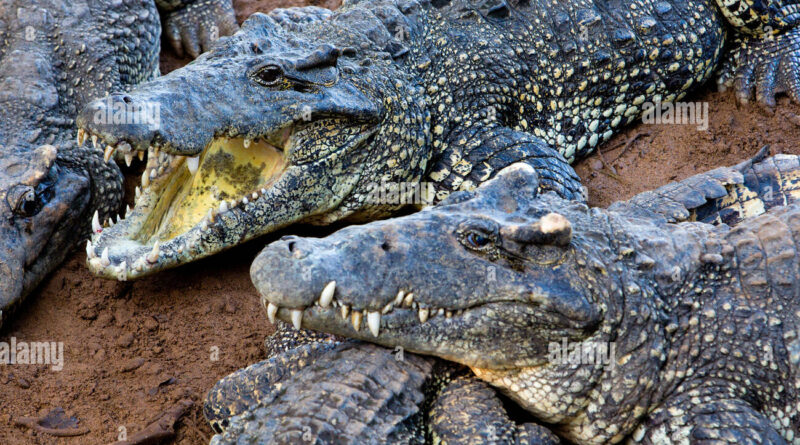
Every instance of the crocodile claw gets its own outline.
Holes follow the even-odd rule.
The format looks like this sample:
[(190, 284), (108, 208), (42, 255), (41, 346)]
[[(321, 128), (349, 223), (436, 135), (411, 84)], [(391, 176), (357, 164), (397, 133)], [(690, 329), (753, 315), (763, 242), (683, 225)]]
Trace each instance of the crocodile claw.
[(775, 94), (785, 93), (795, 102), (800, 103), (800, 28), (795, 28), (781, 34), (758, 37), (740, 37), (734, 44), (730, 56), (724, 64), (718, 81), (721, 91), (733, 86), (738, 103), (746, 104), (754, 97), (759, 105), (770, 110), (776, 107)]
[(201, 0), (169, 14), (164, 22), (164, 31), (172, 47), (178, 56), (183, 58), (186, 53), (193, 58), (197, 57), (203, 52), (208, 51), (219, 37), (233, 34), (239, 29), (231, 0)]

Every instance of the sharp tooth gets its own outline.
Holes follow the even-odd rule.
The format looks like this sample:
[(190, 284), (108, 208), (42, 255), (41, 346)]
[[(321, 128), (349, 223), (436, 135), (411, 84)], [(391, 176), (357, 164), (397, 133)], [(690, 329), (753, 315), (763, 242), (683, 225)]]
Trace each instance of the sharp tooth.
[(86, 248), (86, 252), (87, 256), (89, 259), (97, 257), (92, 244), (91, 240), (87, 240)]
[(92, 135), (91, 137), (93, 146), (96, 150), (98, 141), (98, 136), (96, 135)]
[(424, 309), (420, 308), (418, 314), (420, 322), (424, 323), (425, 322), (427, 321), (430, 313), (430, 310), (426, 308)]
[(112, 157), (116, 148), (114, 146), (108, 145), (105, 149), (104, 154), (104, 158), (105, 162), (109, 162), (109, 161)]
[(153, 263), (157, 262), (160, 252), (159, 245), (159, 241), (156, 241), (151, 252), (147, 254), (146, 260), (151, 263)]
[(150, 183), (150, 180), (147, 169), (146, 168), (142, 175), (142, 178), (141, 183), (143, 188), (145, 188), (149, 187)]
[(451, 318), (453, 314), (453, 312), (451, 311), (445, 311), (445, 317), (447, 318)]
[(118, 272), (117, 277), (119, 281), (127, 281), (127, 265), (125, 261), (123, 261), (118, 267)]
[(124, 156), (125, 162), (128, 167), (130, 167), (133, 160), (134, 155), (129, 153), (126, 153)]
[(355, 331), (359, 331), (360, 329), (362, 318), (362, 313), (359, 311), (353, 311), (351, 317), (352, 324)]
[(261, 194), (263, 195), (267, 193), (267, 190), (264, 188), (261, 189)]
[(381, 312), (381, 314), (385, 314), (384, 315), (392, 311), (394, 306), (393, 302), (391, 302), (384, 306), (384, 307)]
[(125, 214), (127, 218), (130, 214), (131, 214), (132, 210), (130, 206), (128, 205), (126, 205), (126, 210)]
[(439, 308), (436, 314), (436, 315), (440, 316), (444, 315), (444, 310), (443, 308)]
[(141, 190), (139, 186), (136, 186), (135, 189), (135, 199), (136, 197), (137, 201), (141, 194)]
[(242, 203), (243, 205), (247, 205), (249, 202), (248, 198), (247, 197), (243, 197), (242, 199)]
[(344, 305), (344, 303), (341, 307), (341, 315), (343, 319), (347, 319), (348, 316), (350, 311), (350, 307), (348, 305)]
[(399, 306), (402, 304), (404, 296), (405, 295), (403, 290), (400, 290), (397, 295), (394, 301), (394, 305)]
[(319, 303), (323, 308), (327, 308), (330, 304), (333, 299), (333, 296), (335, 291), (336, 283), (335, 281), (331, 281), (326, 285), (322, 291), (319, 299)]
[(110, 265), (109, 253), (108, 252), (108, 247), (107, 247), (102, 251), (101, 258), (101, 264), (106, 267)]
[(414, 294), (413, 293), (409, 293), (404, 297), (403, 302), (404, 306), (409, 307), (411, 307), (413, 303)]
[(102, 231), (102, 227), (99, 222), (99, 214), (97, 210), (96, 210), (93, 216), (92, 221), (92, 228), (93, 232), (97, 233), (101, 233)]
[(379, 334), (381, 315), (379, 312), (375, 311), (376, 312), (367, 312), (367, 321), (369, 329), (373, 335), (378, 338)]
[(77, 135), (77, 142), (78, 146), (82, 146), (86, 139), (86, 133), (84, 129), (79, 129)]
[(275, 324), (276, 320), (276, 315), (278, 311), (279, 307), (276, 305), (270, 302), (267, 307), (267, 313), (269, 321), (273, 324)]
[(247, 138), (245, 138), (243, 143), (244, 147), (245, 148), (249, 148), (251, 144), (251, 139)]
[(186, 159), (186, 164), (190, 172), (190, 173), (194, 175), (197, 171), (199, 167), (199, 157), (190, 157)]
[(201, 231), (205, 231), (208, 230), (209, 227), (208, 220), (204, 219), (201, 223), (200, 227)]
[(157, 174), (157, 172), (155, 168), (154, 168), (150, 170), (149, 177), (152, 180), (156, 178)]
[(297, 329), (301, 329), (302, 319), (303, 315), (303, 311), (298, 309), (295, 309), (291, 311), (291, 319), (292, 323), (296, 330)]
[(221, 201), (219, 205), (219, 213), (223, 213), (227, 211), (228, 209), (228, 203), (225, 201)]
[(143, 151), (139, 151), (138, 150), (137, 155), (140, 161), (144, 161), (144, 159), (145, 153)]
[(252, 200), (254, 201), (258, 199), (258, 194), (254, 192), (253, 192), (251, 196)]

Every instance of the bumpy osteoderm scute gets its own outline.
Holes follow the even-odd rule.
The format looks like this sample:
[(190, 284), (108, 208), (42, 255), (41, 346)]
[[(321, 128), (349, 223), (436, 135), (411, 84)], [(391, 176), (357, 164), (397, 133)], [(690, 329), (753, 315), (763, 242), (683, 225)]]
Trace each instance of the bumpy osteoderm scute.
[[(680, 183), (706, 196), (706, 203), (683, 201), (688, 209), (712, 208), (719, 215), (755, 199), (772, 201), (772, 192), (760, 196), (760, 185), (778, 177), (784, 204), (735, 220), (735, 227), (688, 221), (669, 224), (665, 218), (675, 206), (666, 205), (664, 214), (642, 208), (632, 214), (619, 212), (637, 206), (638, 197), (614, 210), (592, 209), (551, 195), (535, 196), (538, 179), (531, 168), (509, 168), (474, 192), (455, 194), (435, 207), (402, 218), (345, 228), (324, 239), (287, 238), (269, 245), (254, 262), (251, 273), (270, 317), (290, 321), (295, 325), (461, 362), (567, 439), (581, 444), (616, 442), (629, 438), (647, 443), (679, 442), (706, 435), (741, 435), (756, 443), (779, 443), (792, 440), (798, 428), (795, 327), (800, 320), (794, 299), (800, 273), (797, 243), (800, 214), (794, 191), (797, 156), (778, 156), (700, 175)], [(674, 184), (654, 191), (674, 203), (686, 198)], [(721, 178), (732, 178), (728, 197), (717, 193)], [(758, 171), (763, 176), (755, 182), (743, 179)]]

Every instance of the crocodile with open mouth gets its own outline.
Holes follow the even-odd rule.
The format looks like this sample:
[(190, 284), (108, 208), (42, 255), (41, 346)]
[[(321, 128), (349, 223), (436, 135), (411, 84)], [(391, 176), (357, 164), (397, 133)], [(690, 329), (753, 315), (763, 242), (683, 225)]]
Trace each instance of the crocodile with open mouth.
[(88, 236), (91, 217), (103, 222), (120, 212), (122, 197), (122, 176), (117, 166), (104, 160), (104, 152), (76, 142), (75, 118), (79, 110), (92, 100), (114, 91), (122, 91), (157, 75), (160, 40), (159, 8), (163, 14), (166, 26), (178, 34), (172, 41), (177, 46), (208, 47), (212, 42), (196, 35), (195, 30), (217, 24), (221, 34), (236, 31), (230, 0), (167, 1), (139, 0), (126, 1), (96, 0), (0, 0), (0, 323), (45, 276), (62, 261), (73, 246)]
[(800, 381), (800, 313), (796, 299), (800, 282), (800, 181), (798, 156), (780, 155), (705, 174), (686, 184), (682, 211), (669, 212), (640, 198), (605, 209), (593, 209), (548, 193), (536, 196), (539, 185), (535, 170), (523, 164), (513, 165), (475, 191), (455, 193), (437, 205), (408, 216), (345, 228), (323, 239), (289, 237), (268, 246), (254, 261), (250, 272), (270, 315), (302, 327), (467, 364), (477, 377), (493, 385), (566, 440), (581, 444), (618, 443), (795, 443), (800, 432), (797, 388)]
[[(771, 106), (778, 91), (798, 100), (798, 16), (795, 5), (780, 3), (653, 0), (605, 3), (579, 0), (552, 3), (540, 1), (380, 0), (347, 2), (335, 13), (311, 7), (251, 16), (241, 30), (187, 66), (125, 94), (115, 95), (87, 106), (78, 125), (114, 150), (121, 146), (151, 153), (133, 214), (93, 238), (88, 263), (95, 275), (116, 279), (133, 279), (195, 260), (297, 222), (325, 224), (341, 220), (371, 220), (387, 216), (406, 203), (425, 204), (443, 199), (451, 192), (473, 189), (513, 162), (524, 162), (539, 170), (541, 190), (552, 190), (569, 199), (582, 199), (580, 182), (567, 162), (582, 157), (640, 115), (647, 104), (676, 101), (709, 78), (722, 56), (727, 34), (737, 36), (720, 79), (734, 85), (742, 101), (755, 94), (759, 102)], [(163, 123), (155, 130), (92, 121), (92, 115), (119, 104), (159, 104)]]

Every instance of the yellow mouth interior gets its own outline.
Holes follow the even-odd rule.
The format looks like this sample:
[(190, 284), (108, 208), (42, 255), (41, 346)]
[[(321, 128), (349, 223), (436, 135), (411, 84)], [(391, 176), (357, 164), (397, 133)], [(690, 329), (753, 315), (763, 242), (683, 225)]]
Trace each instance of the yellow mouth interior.
[(149, 214), (139, 233), (138, 240), (149, 245), (157, 240), (164, 241), (172, 239), (184, 233), (201, 222), (211, 209), (218, 209), (222, 201), (238, 200), (268, 186), (281, 175), (286, 165), (286, 160), (282, 151), (263, 141), (253, 142), (246, 149), (242, 137), (233, 139), (217, 139), (200, 155), (198, 171), (193, 176), (186, 165), (187, 159), (177, 166), (167, 179), (153, 210)]

